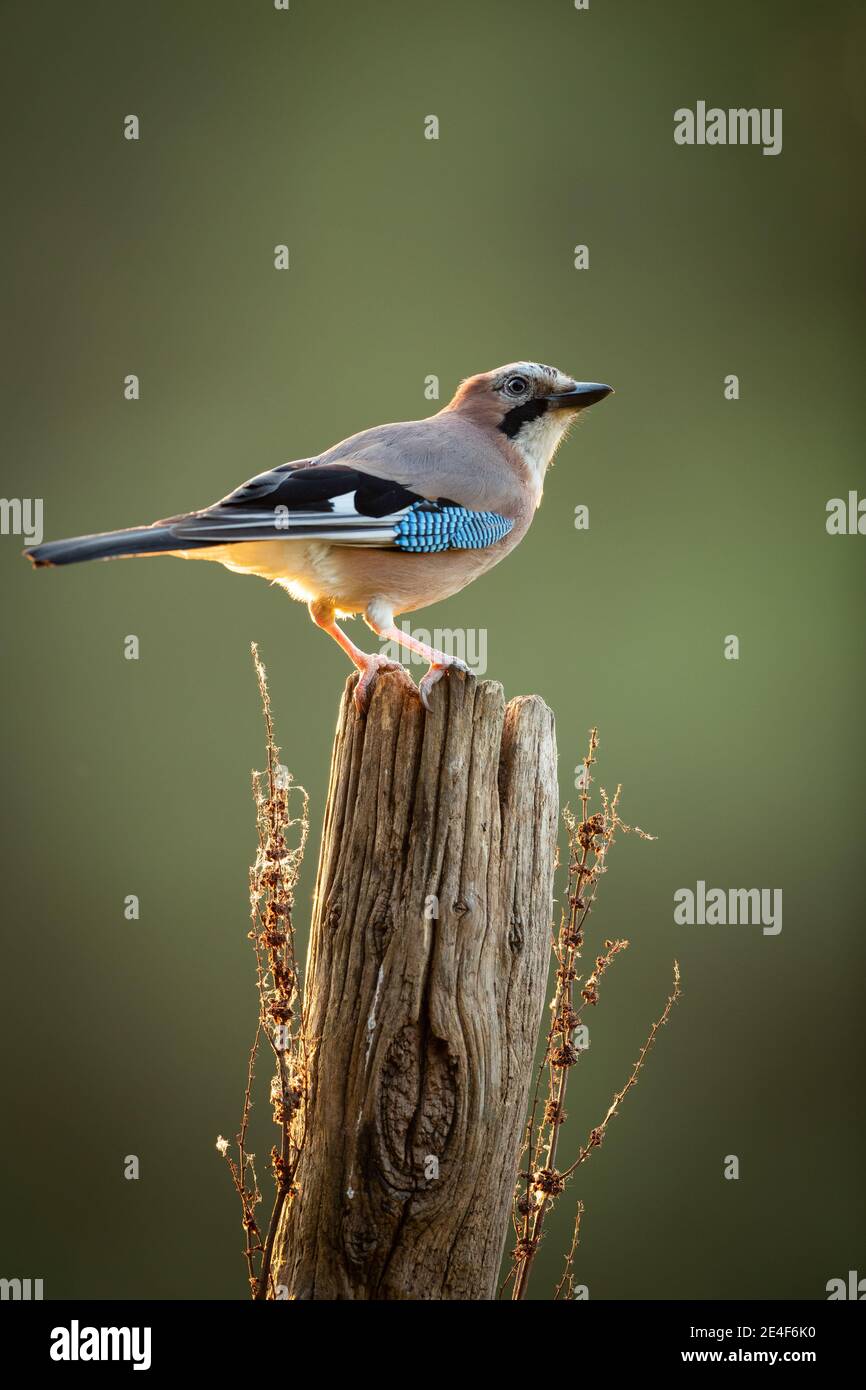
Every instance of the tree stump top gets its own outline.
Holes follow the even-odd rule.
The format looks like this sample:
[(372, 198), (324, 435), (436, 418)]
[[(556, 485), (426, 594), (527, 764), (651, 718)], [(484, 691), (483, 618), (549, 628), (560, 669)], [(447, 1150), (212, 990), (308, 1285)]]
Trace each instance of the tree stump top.
[(429, 713), (403, 679), (387, 672), (380, 676), (366, 718), (359, 717), (352, 702), (353, 676), (344, 691), (335, 737), (305, 986), (304, 1031), (308, 1044), (306, 1135), (297, 1175), (298, 1195), (287, 1205), (275, 1249), (275, 1279), (298, 1298), (460, 1299), (493, 1297), (509, 1216), (533, 1060), (546, 989), (558, 807), (554, 719), (544, 702), (534, 695), (506, 702), (501, 685), (452, 671), (436, 685)]

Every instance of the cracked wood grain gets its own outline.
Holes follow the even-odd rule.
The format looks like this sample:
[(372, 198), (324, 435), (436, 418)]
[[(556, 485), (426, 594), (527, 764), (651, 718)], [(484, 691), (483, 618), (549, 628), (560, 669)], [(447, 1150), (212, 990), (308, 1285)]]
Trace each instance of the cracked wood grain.
[(310, 1042), (307, 1136), (297, 1175), (298, 1194), (286, 1207), (277, 1235), (273, 1269), (276, 1282), (297, 1299), (490, 1299), (494, 1296), (510, 1211), (533, 1059), (546, 989), (558, 805), (553, 714), (537, 696), (504, 701), (501, 685), (452, 672), (436, 686), (429, 715), (403, 679), (387, 673), (380, 677), (366, 720), (354, 712), (351, 678), (342, 699), (333, 751), (306, 977), (305, 1032)]

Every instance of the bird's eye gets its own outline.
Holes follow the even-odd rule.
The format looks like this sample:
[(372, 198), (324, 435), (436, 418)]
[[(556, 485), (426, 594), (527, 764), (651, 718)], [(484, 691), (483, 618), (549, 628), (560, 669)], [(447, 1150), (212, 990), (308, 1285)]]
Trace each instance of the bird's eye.
[(508, 379), (505, 384), (505, 388), (508, 393), (513, 396), (518, 396), (524, 394), (528, 388), (526, 377), (515, 375)]

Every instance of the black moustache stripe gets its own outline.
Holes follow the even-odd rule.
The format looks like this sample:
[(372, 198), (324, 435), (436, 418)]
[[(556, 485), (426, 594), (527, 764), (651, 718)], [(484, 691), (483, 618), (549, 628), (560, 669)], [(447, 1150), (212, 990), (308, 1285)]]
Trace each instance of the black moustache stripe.
[(513, 438), (519, 431), (525, 423), (533, 421), (545, 414), (548, 408), (548, 402), (544, 397), (531, 399), (523, 404), (514, 407), (507, 412), (498, 427), (509, 438)]

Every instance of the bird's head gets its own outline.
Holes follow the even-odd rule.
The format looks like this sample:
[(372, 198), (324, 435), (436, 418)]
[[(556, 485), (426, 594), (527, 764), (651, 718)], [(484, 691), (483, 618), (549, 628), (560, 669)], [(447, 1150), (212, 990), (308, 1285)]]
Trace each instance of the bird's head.
[(469, 378), (462, 383), (446, 410), (464, 413), (481, 425), (498, 430), (508, 439), (540, 482), (567, 430), (583, 410), (611, 394), (613, 387), (600, 383), (578, 381), (560, 370), (543, 364), (520, 361)]

